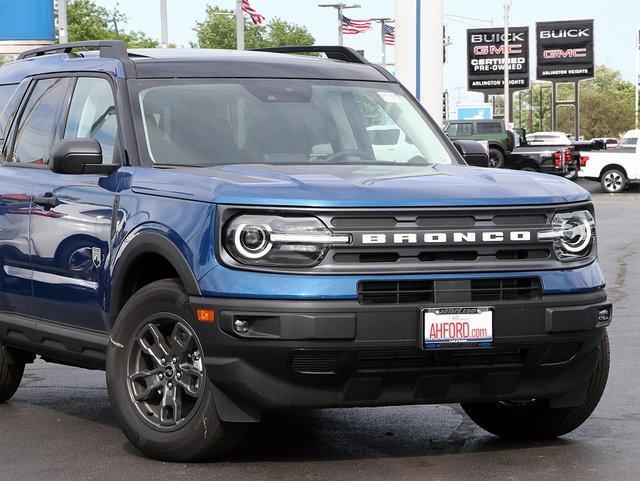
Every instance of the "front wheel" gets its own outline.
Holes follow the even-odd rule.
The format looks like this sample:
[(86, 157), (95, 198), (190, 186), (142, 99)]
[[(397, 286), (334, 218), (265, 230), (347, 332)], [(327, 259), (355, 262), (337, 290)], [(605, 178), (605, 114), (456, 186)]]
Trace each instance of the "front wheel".
[(222, 422), (217, 415), (211, 384), (206, 375), (203, 348), (196, 332), (190, 322), (192, 316), (186, 307), (188, 298), (179, 282), (172, 280), (161, 280), (146, 286), (131, 297), (118, 316), (113, 328), (107, 359), (107, 386), (112, 408), (123, 431), (132, 444), (148, 456), (165, 461), (182, 462), (200, 461), (229, 451), (241, 440), (246, 431), (246, 425)]
[(9, 400), (15, 393), (19, 386), (23, 376), (25, 364), (19, 359), (12, 355), (4, 345), (0, 343), (0, 403), (3, 403)]
[(627, 178), (625, 174), (621, 169), (617, 168), (611, 168), (603, 172), (601, 176), (601, 185), (604, 192), (611, 193), (618, 193), (622, 191), (626, 188), (627, 184)]
[(500, 150), (496, 148), (489, 148), (489, 160), (490, 158), (489, 166), (493, 168), (503, 168), (504, 166), (505, 157), (504, 153)]
[(595, 369), (589, 382), (586, 398), (583, 404), (578, 406), (565, 408), (552, 408), (547, 400), (536, 400), (521, 402), (471, 403), (462, 404), (462, 408), (475, 423), (485, 430), (504, 439), (525, 440), (537, 440), (553, 438), (570, 433), (586, 421), (598, 404), (604, 391), (609, 373), (610, 356), (608, 336), (605, 334), (601, 342), (600, 356)]

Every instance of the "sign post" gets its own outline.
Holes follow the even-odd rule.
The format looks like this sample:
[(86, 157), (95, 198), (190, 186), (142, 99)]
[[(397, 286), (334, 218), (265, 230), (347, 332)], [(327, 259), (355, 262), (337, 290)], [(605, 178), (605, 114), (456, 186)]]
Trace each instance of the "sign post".
[[(504, 93), (509, 97), (505, 99), (505, 123), (512, 122), (512, 110), (506, 106), (511, 104), (514, 91), (529, 89), (529, 27), (513, 27), (508, 29), (506, 36), (504, 28), (467, 29), (468, 69), (468, 90), (480, 92), (486, 95), (498, 95)], [(507, 64), (509, 69), (504, 69)]]
[[(574, 21), (539, 22), (536, 26), (537, 60), (537, 80), (552, 81), (552, 130), (557, 130), (557, 105), (569, 105), (574, 107), (575, 138), (578, 139), (580, 134), (579, 93), (579, 81), (588, 78), (593, 78), (595, 74), (594, 53), (594, 20), (576, 20)], [(557, 83), (570, 83), (574, 83), (574, 97), (572, 101), (557, 101)]]

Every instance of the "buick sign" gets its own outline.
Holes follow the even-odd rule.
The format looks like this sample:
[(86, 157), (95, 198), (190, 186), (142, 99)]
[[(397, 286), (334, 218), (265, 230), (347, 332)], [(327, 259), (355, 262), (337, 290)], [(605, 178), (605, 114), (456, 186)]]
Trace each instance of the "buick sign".
[[(504, 37), (504, 30), (500, 28), (491, 28), (487, 29), (467, 29), (468, 61), (468, 90), (491, 94), (500, 93), (504, 88), (504, 56), (505, 52)], [(512, 90), (525, 89), (529, 87), (529, 27), (510, 28), (508, 41), (509, 69), (510, 74), (509, 83)]]
[(537, 23), (536, 32), (537, 56), (537, 80), (557, 80), (561, 79), (576, 80), (594, 77), (594, 29), (593, 20), (579, 20), (577, 21), (545, 22)]

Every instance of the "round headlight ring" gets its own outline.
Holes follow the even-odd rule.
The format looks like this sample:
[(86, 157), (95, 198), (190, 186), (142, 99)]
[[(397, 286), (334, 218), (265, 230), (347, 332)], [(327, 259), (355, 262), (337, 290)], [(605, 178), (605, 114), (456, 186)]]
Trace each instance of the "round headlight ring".
[[(234, 236), (234, 248), (244, 257), (250, 259), (259, 259), (267, 255), (274, 245), (270, 240), (271, 228), (267, 225), (240, 224), (236, 229)], [(252, 242), (248, 242), (252, 239), (256, 240)]]
[[(589, 221), (585, 218), (576, 218), (576, 217), (565, 220), (562, 231), (566, 234), (560, 239), (563, 249), (572, 254), (578, 254), (586, 250), (590, 245), (592, 238), (592, 229)], [(567, 228), (570, 221), (575, 221), (576, 219), (578, 223)], [(570, 238), (567, 238), (567, 233), (571, 232), (574, 235)], [(575, 235), (576, 230), (578, 230), (577, 236)]]

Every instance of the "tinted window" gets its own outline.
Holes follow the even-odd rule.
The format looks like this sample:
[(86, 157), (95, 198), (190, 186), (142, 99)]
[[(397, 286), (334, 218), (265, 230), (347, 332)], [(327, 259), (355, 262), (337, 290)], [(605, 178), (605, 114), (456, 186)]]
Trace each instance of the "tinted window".
[(397, 144), (400, 136), (400, 129), (385, 129), (383, 130), (369, 130), (369, 136), (373, 145), (393, 145)]
[(21, 101), (26, 89), (28, 85), (28, 81), (24, 81), (20, 86), (20, 88), (14, 85), (9, 87), (16, 87), (12, 89), (12, 95), (2, 107), (0, 107), (0, 146), (3, 144)]
[[(449, 164), (455, 161), (432, 127), (401, 88), (393, 84), (287, 79), (275, 80), (261, 79), (206, 80), (172, 79), (142, 79), (131, 84), (137, 86), (143, 132), (142, 145), (146, 145), (149, 158), (156, 164), (204, 165), (242, 164), (328, 164), (340, 163), (367, 164), (380, 162), (438, 164)], [(400, 149), (372, 143), (371, 131), (395, 130), (412, 140), (413, 145), (402, 143)]]
[(484, 123), (477, 123), (476, 128), (478, 134), (487, 134), (502, 133), (502, 127), (500, 122), (488, 122)]
[(469, 136), (473, 135), (472, 128), (472, 124), (468, 123), (451, 123), (447, 129), (447, 133), (452, 137), (458, 137)]
[(638, 138), (634, 137), (626, 137), (621, 140), (620, 145), (628, 147), (637, 145), (638, 141)]
[(64, 138), (94, 138), (101, 144), (103, 155), (103, 163), (113, 163), (114, 152), (117, 136), (117, 122), (115, 104), (111, 87), (108, 81), (102, 78), (96, 78), (82, 77), (77, 80), (66, 124)]
[(9, 100), (16, 89), (18, 84), (9, 84), (7, 85), (0, 85), (0, 110), (3, 110)]
[(55, 129), (59, 113), (68, 85), (68, 79), (45, 79), (37, 82), (21, 115), (19, 124), (16, 134), (12, 156), (8, 160), (14, 162), (43, 164), (48, 161), (48, 155), (55, 136)]

